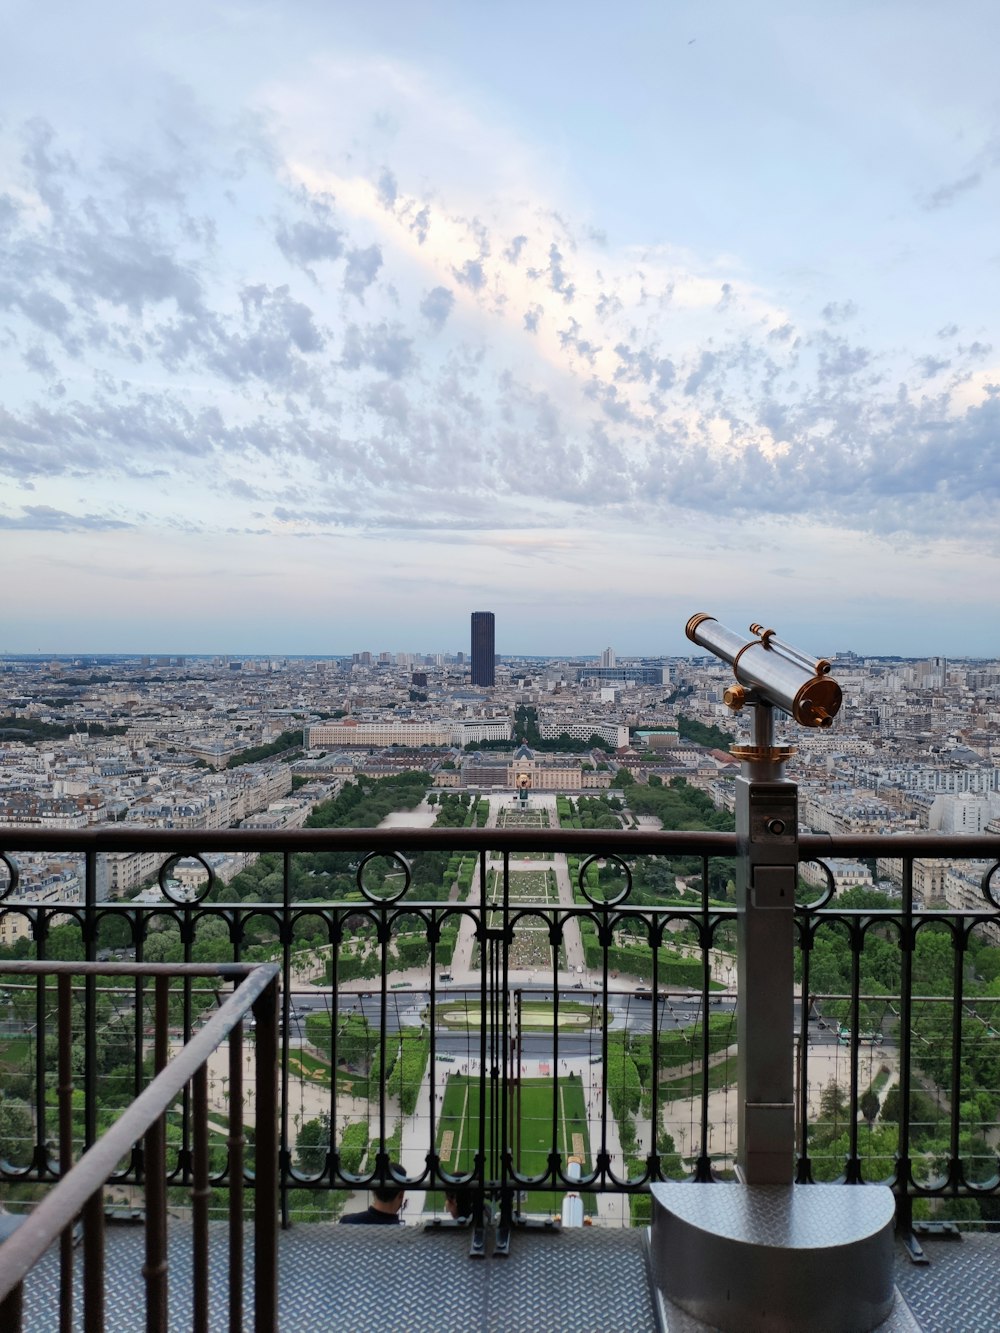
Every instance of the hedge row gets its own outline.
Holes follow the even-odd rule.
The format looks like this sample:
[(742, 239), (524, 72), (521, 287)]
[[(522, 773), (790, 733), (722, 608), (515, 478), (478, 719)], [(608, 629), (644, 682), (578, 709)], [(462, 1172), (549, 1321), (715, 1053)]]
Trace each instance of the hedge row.
[(408, 1116), (414, 1112), (419, 1091), (424, 1077), (429, 1051), (428, 1043), (422, 1032), (414, 1029), (403, 1029), (398, 1034), (399, 1039), (396, 1045), (386, 1044), (386, 1068), (383, 1076), (378, 1056), (372, 1069), (371, 1082), (376, 1085), (384, 1080), (388, 1092), (399, 1092), (401, 1113)]
[[(702, 983), (702, 962), (698, 959), (686, 958), (660, 949), (658, 961), (658, 982), (661, 987), (680, 987), (699, 989)], [(653, 955), (649, 947), (611, 945), (607, 951), (609, 970), (651, 983), (653, 972)], [(604, 960), (604, 951), (597, 937), (596, 931), (592, 925), (590, 930), (581, 928), (586, 964), (589, 969), (602, 969)]]
[(348, 1122), (343, 1131), (340, 1147), (340, 1170), (350, 1175), (358, 1175), (368, 1149), (369, 1139), (369, 1127), (365, 1121)]

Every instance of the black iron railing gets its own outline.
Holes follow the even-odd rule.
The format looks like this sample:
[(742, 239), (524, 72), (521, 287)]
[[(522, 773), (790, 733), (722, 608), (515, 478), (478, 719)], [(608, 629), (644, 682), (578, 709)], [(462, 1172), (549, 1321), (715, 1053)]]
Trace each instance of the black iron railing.
[[(5, 983), (31, 979), (46, 1014), (52, 999), (56, 1044), (56, 1133), (49, 1141), (44, 1100), (38, 1104), (38, 1139), (30, 1168), (19, 1170), (4, 1162), (4, 1175), (22, 1189), (20, 1223), (0, 1246), (0, 1326), (15, 1333), (22, 1327), (24, 1284), (34, 1266), (57, 1239), (60, 1247), (58, 1313), (59, 1330), (74, 1328), (74, 1226), (82, 1219), (83, 1267), (82, 1314), (87, 1329), (105, 1327), (105, 1231), (108, 1183), (130, 1181), (141, 1193), (140, 1215), (145, 1224), (145, 1321), (147, 1329), (168, 1328), (168, 1191), (172, 1175), (167, 1165), (172, 1112), (182, 1109), (188, 1153), (183, 1174), (191, 1213), (191, 1306), (180, 1318), (191, 1328), (206, 1333), (210, 1327), (244, 1328), (244, 1189), (252, 1203), (254, 1329), (277, 1328), (277, 968), (273, 965), (185, 966), (7, 960), (2, 964)], [(152, 982), (151, 1079), (76, 1161), (78, 1143), (93, 1130), (94, 1107), (85, 1106), (87, 1130), (77, 1124), (74, 1097), (74, 1034), (84, 1010), (93, 1014), (96, 983), (127, 979), (138, 988)], [(226, 1042), (232, 1085), (241, 1087), (243, 1066), (242, 1022), (252, 1011), (257, 1031), (252, 1167), (247, 1162), (243, 1095), (231, 1097), (224, 1132), (225, 1171), (214, 1173), (208, 1082), (208, 1059)], [(169, 1038), (171, 985), (199, 979), (237, 986), (201, 1030), (171, 1054)], [(228, 1221), (228, 1309), (209, 1313), (209, 1205), (219, 1180), (224, 1178)], [(27, 1181), (56, 1181), (40, 1201), (22, 1196)]]
[[(629, 1195), (635, 1220), (651, 1181), (675, 1176), (709, 1180), (734, 1169), (737, 1093), (734, 1006), (738, 1002), (737, 911), (725, 891), (738, 850), (735, 835), (712, 833), (484, 829), (165, 832), (109, 829), (75, 833), (4, 832), (8, 885), (0, 909), (21, 917), (38, 958), (71, 946), (92, 962), (120, 950), (192, 963), (210, 951), (236, 961), (272, 957), (282, 968), (279, 1191), (283, 1221), (336, 1212), (343, 1197), (389, 1176), (401, 1161), (415, 1199), (461, 1184), (498, 1202), (501, 1227), (555, 1210), (566, 1190), (581, 1190), (592, 1212)], [(945, 1200), (952, 1212), (987, 1219), (1000, 1189), (995, 1160), (1000, 1073), (989, 1072), (1000, 1029), (986, 1017), (1000, 914), (990, 880), (1000, 856), (1000, 837), (805, 837), (799, 842), (802, 861), (892, 857), (903, 864), (898, 899), (891, 908), (845, 907), (830, 889), (798, 912), (798, 1179), (890, 1180), (906, 1225), (915, 1200)], [(114, 1094), (126, 1104), (140, 1085), (144, 987), (136, 981), (127, 1006), (95, 984), (86, 993), (76, 1057), (84, 1096), (83, 1146), (95, 1143), (110, 1057), (96, 1027), (103, 1012), (123, 1041)], [(41, 984), (8, 1004), (8, 1037), (29, 1031), (38, 1060), (22, 1099), (32, 1110), (31, 1142), (0, 1167), (7, 1184), (52, 1179), (43, 1053), (53, 1020)], [(985, 860), (980, 905), (955, 912), (915, 903), (914, 862)], [(82, 859), (83, 902), (31, 901), (18, 893), (17, 856), (38, 851)], [(101, 900), (106, 857), (155, 852), (163, 901)], [(252, 902), (216, 880), (209, 858), (215, 851), (275, 857)], [(189, 1039), (214, 999), (188, 977), (169, 1003), (178, 1039)], [(192, 1168), (192, 1117), (183, 1106), (165, 1165), (167, 1183), (188, 1184)], [(353, 895), (332, 900), (321, 893), (333, 865), (350, 867)], [(466, 864), (422, 880), (423, 858), (444, 851)], [(141, 1178), (135, 1152), (116, 1176), (123, 1186)], [(201, 865), (202, 882), (186, 892), (178, 881)], [(580, 1183), (569, 1169), (573, 1156), (583, 1160)], [(223, 1163), (216, 1184), (231, 1180)]]

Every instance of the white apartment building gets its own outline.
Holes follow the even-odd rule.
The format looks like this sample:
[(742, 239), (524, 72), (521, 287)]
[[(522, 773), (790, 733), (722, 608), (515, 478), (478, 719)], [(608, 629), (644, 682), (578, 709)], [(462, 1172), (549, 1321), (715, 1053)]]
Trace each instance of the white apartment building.
[(542, 739), (556, 739), (565, 732), (574, 740), (588, 741), (595, 734), (615, 749), (626, 747), (629, 742), (629, 730), (627, 726), (596, 719), (582, 720), (549, 715), (539, 719), (539, 733)]
[(984, 831), (992, 820), (1000, 816), (1000, 794), (992, 793), (982, 796), (955, 796), (942, 794), (935, 797), (929, 811), (928, 826), (930, 830), (947, 834), (956, 833), (978, 834)]
[(408, 747), (431, 746), (438, 747), (510, 739), (512, 732), (509, 718), (453, 721), (401, 721), (396, 719), (363, 722), (353, 718), (345, 718), (338, 721), (319, 724), (308, 728), (308, 748), (357, 747), (382, 748), (395, 745)]

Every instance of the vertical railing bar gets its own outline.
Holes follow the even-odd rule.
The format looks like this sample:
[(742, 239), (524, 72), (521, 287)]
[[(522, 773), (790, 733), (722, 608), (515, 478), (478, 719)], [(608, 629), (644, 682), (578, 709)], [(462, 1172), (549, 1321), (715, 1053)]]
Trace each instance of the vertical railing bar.
[[(340, 1000), (339, 964), (342, 923), (338, 912), (334, 908), (332, 914), (327, 917), (327, 933), (330, 944), (331, 976), (330, 1007), (330, 1043), (331, 1077), (329, 1112), (329, 1139), (324, 1172), (328, 1177), (331, 1188), (335, 1185), (341, 1169), (336, 1147), (338, 1092), (337, 1074), (338, 1066)], [(362, 1021), (366, 1021), (363, 1009), (359, 1002)]]
[[(426, 931), (430, 953), (429, 964), (430, 970), (429, 1011), (429, 1098), (428, 1153), (426, 1159), (429, 1167), (428, 1185), (431, 1189), (439, 1182), (440, 1170), (437, 1148), (435, 1101), (437, 1093), (438, 1073), (436, 1066), (437, 977), (438, 971), (437, 945), (440, 927), (436, 908), (432, 908)], [(448, 1082), (444, 1077), (443, 1086)]]
[(489, 992), (489, 1023), (487, 1035), (489, 1050), (488, 1110), (481, 1099), (480, 1117), (486, 1131), (480, 1135), (480, 1159), (476, 1173), (477, 1182), (481, 1187), (487, 1179), (493, 1180), (500, 1177), (503, 1133), (502, 1114), (504, 1092), (500, 1070), (505, 1067), (505, 1048), (507, 1037), (508, 1018), (500, 989), (507, 974), (509, 948), (507, 938), (509, 927), (509, 856), (504, 852), (504, 881), (501, 932), (492, 931), (487, 941)]
[[(602, 991), (603, 1021), (601, 1031), (601, 1071), (599, 1088), (601, 1140), (598, 1162), (598, 1171), (602, 1190), (607, 1191), (609, 1186), (610, 1166), (610, 1154), (608, 1149), (607, 1080), (609, 1043), (609, 954), (611, 945), (610, 908), (606, 902), (598, 908), (601, 923), (598, 927), (598, 936), (602, 943)], [(578, 868), (578, 884), (582, 892), (582, 884)]]
[[(168, 1269), (166, 1223), (166, 1110), (150, 1127), (145, 1136), (146, 1259), (143, 1271), (146, 1287), (146, 1333), (168, 1333)], [(154, 1073), (158, 1074), (167, 1064), (169, 1048), (168, 1022), (170, 997), (168, 976), (158, 974), (155, 979)]]
[(809, 1156), (808, 1091), (809, 1056), (808, 1051), (808, 1023), (813, 1004), (810, 988), (810, 970), (812, 946), (812, 923), (800, 920), (798, 924), (802, 973), (800, 992), (801, 1019), (798, 1058), (798, 1160), (796, 1166), (796, 1183), (809, 1183), (811, 1179), (811, 1166)]
[(553, 984), (553, 1046), (551, 1135), (546, 1176), (550, 1176), (553, 1187), (558, 1185), (560, 1176), (566, 1173), (566, 1154), (559, 1149), (559, 1111), (558, 1104), (560, 1084), (559, 1067), (559, 1019), (561, 999), (559, 984), (559, 945), (552, 943), (552, 926), (557, 913), (556, 909), (551, 922), (545, 915), (541, 916), (550, 930), (550, 948), (552, 956)]
[[(499, 973), (499, 984), (496, 1001), (500, 1008), (502, 1027), (501, 1067), (505, 1067), (506, 1050), (513, 1045), (508, 1000), (510, 981), (510, 966), (513, 935), (510, 925), (511, 908), (510, 895), (510, 852), (505, 850), (503, 858), (503, 926), (499, 944), (499, 951), (494, 955)], [(499, 1179), (505, 1169), (503, 1159), (503, 1127), (507, 1119), (501, 1115), (494, 1136), (496, 1143), (495, 1155), (491, 1170), (491, 1179)], [(500, 1079), (499, 1104), (502, 1108), (507, 1092), (504, 1079)], [(523, 1020), (523, 1007), (517, 1016)]]
[(256, 1115), (254, 1191), (254, 1327), (257, 1333), (273, 1333), (277, 1328), (278, 1256), (277, 1248), (278, 1128), (279, 1119), (276, 1026), (278, 1004), (277, 983), (272, 981), (254, 1007), (256, 1018)]
[[(34, 1158), (37, 1169), (47, 1177), (50, 1172), (46, 1145), (48, 1136), (46, 1128), (47, 1114), (47, 1094), (45, 1071), (45, 1053), (47, 1038), (46, 996), (47, 988), (45, 975), (39, 974), (35, 979), (35, 1083), (36, 1139), (34, 1150)], [(39, 961), (46, 961), (48, 933), (48, 923), (44, 910), (39, 908), (33, 918), (33, 932), (36, 942), (36, 953)]]
[[(480, 964), (479, 975), (479, 1151), (476, 1155), (476, 1185), (483, 1190), (488, 1181), (499, 1181), (501, 1225), (508, 1225), (513, 1212), (512, 1200), (508, 1198), (513, 1172), (513, 1158), (507, 1140), (508, 1136), (507, 1087), (500, 1088), (500, 1102), (491, 1101), (493, 1123), (487, 1141), (487, 1099), (496, 1092), (488, 1072), (493, 1060), (493, 1046), (496, 1040), (496, 1000), (497, 936), (501, 947), (500, 967), (504, 987), (508, 981), (507, 927), (509, 920), (508, 866), (509, 852), (503, 851), (503, 901), (501, 905), (501, 927), (499, 932), (489, 930), (489, 888), (487, 851), (484, 847), (479, 854)], [(506, 1026), (500, 1040), (507, 1040)], [(498, 1105), (500, 1125), (495, 1124)]]
[(651, 979), (652, 997), (651, 1046), (650, 1058), (651, 1078), (651, 1142), (647, 1161), (655, 1164), (654, 1170), (650, 1171), (650, 1179), (663, 1180), (663, 1166), (659, 1151), (660, 1106), (659, 1097), (659, 1044), (661, 1027), (659, 950), (662, 936), (654, 927), (654, 920), (651, 916), (648, 920), (648, 929), (652, 944), (652, 975)]
[[(279, 1166), (281, 1226), (286, 1229), (290, 1226), (288, 1203), (288, 1180), (291, 1159), (289, 1145), (289, 1078), (290, 1056), (291, 960), (292, 937), (290, 883), (291, 853), (284, 851), (282, 859), (282, 917), (281, 928), (282, 950), (282, 1008), (280, 1128)], [(332, 1081), (336, 1079), (335, 1066), (331, 1072)]]
[[(191, 1089), (186, 1085), (181, 1096), (181, 1137), (180, 1149), (174, 1162), (174, 1172), (180, 1176), (181, 1183), (189, 1187), (191, 1183)], [(182, 985), (182, 1041), (186, 1044), (190, 1039), (192, 1030), (194, 978), (185, 975)], [(183, 908), (181, 924), (183, 943), (183, 959), (186, 964), (193, 961), (194, 918), (192, 908), (189, 904)]]
[(83, 1209), (84, 1253), (83, 1278), (83, 1306), (84, 1326), (86, 1330), (103, 1330), (105, 1326), (105, 1277), (104, 1188), (103, 1183), (88, 1199)]
[(212, 1192), (209, 1182), (208, 1074), (206, 1065), (202, 1065), (194, 1075), (192, 1092), (193, 1146), (191, 1197), (192, 1201), (193, 1279), (193, 1319), (192, 1326), (194, 1333), (209, 1333), (209, 1200)]
[(7, 1297), (0, 1302), (0, 1328), (4, 1329), (6, 1333), (23, 1333), (23, 1282), (19, 1282), (10, 1292)]
[(379, 1148), (376, 1164), (376, 1171), (387, 1171), (388, 1164), (386, 1111), (387, 1107), (387, 1080), (385, 1076), (387, 1067), (388, 964), (389, 935), (386, 908), (380, 910), (380, 921), (376, 929), (380, 944), (380, 1020), (379, 1043), (379, 1067), (381, 1074), (379, 1085)]
[(860, 1053), (860, 970), (864, 936), (859, 922), (853, 920), (848, 926), (851, 949), (851, 995), (850, 999), (851, 1033), (849, 1076), (848, 1121), (848, 1160), (846, 1164), (846, 1183), (858, 1183), (862, 1178), (858, 1141), (858, 1124), (857, 1119)]
[(708, 948), (709, 898), (710, 887), (709, 880), (708, 857), (702, 856), (702, 880), (700, 936), (702, 947), (702, 989), (701, 1004), (702, 1014), (701, 1055), (702, 1061), (701, 1116), (702, 1154), (705, 1159), (706, 1179), (712, 1179), (711, 1155), (709, 1149), (710, 1046), (709, 1016), (710, 1010), (710, 954)]
[[(73, 1079), (72, 1056), (72, 976), (62, 972), (57, 979), (58, 1005), (58, 1072), (59, 1168), (60, 1180), (67, 1176), (73, 1165)], [(75, 1223), (72, 1219), (60, 1235), (60, 1274), (59, 1323), (60, 1333), (72, 1333), (73, 1317), (74, 1259), (73, 1235)]]
[(962, 1025), (962, 1012), (964, 988), (963, 975), (965, 948), (965, 937), (964, 920), (959, 920), (957, 932), (953, 934), (952, 943), (954, 952), (951, 1075), (950, 1154), (948, 1177), (949, 1185), (956, 1186), (962, 1173), (960, 1154), (961, 1063), (963, 1042)]
[[(701, 1011), (701, 1088), (699, 1102), (699, 1125), (700, 1145), (695, 1167), (694, 1179), (701, 1184), (714, 1180), (710, 1149), (710, 1135), (708, 1098), (709, 1086), (709, 1056), (707, 990), (705, 943), (709, 908), (709, 889), (708, 856), (702, 856), (699, 914), (699, 936), (702, 952), (702, 989), (699, 1003)], [(694, 1060), (694, 1043), (692, 1039), (692, 1068)]]
[[(138, 1095), (143, 1085), (144, 1061), (144, 1009), (147, 990), (144, 976), (136, 974), (133, 980), (133, 1098)], [(139, 965), (144, 961), (145, 931), (146, 924), (140, 908), (132, 919), (132, 938), (135, 949), (135, 960)], [(141, 1177), (143, 1168), (143, 1145), (140, 1141), (132, 1150), (132, 1167), (136, 1181)]]
[(913, 1004), (913, 963), (915, 947), (915, 928), (913, 918), (913, 856), (903, 857), (902, 911), (900, 1005), (899, 1068), (900, 1102), (899, 1107), (899, 1133), (896, 1168), (897, 1228), (905, 1235), (910, 1235), (912, 1228), (911, 1216), (912, 1210), (910, 1191), (912, 1176), (910, 1153), (910, 1114)]
[(229, 1085), (230, 1096), (228, 1111), (228, 1168), (229, 1190), (228, 1223), (229, 1249), (229, 1333), (243, 1333), (245, 1251), (244, 1230), (245, 1154), (246, 1139), (244, 1132), (243, 1103), (243, 1043), (244, 1025), (242, 1021), (230, 1034), (228, 1045)]
[(521, 1077), (520, 1073), (524, 1026), (524, 992), (519, 988), (515, 994), (515, 1041), (512, 1045), (512, 1063), (517, 1062), (514, 1066), (514, 1096), (510, 1098), (511, 1104), (506, 1121), (509, 1127), (509, 1161), (522, 1160), (522, 1128), (520, 1111), (522, 1094)]
[[(84, 1147), (89, 1148), (96, 1140), (97, 1110), (97, 1039), (96, 1004), (96, 976), (88, 972), (84, 984), (85, 997), (84, 1012)], [(97, 926), (96, 851), (88, 850), (85, 854), (84, 913), (84, 954), (87, 962), (96, 960)]]

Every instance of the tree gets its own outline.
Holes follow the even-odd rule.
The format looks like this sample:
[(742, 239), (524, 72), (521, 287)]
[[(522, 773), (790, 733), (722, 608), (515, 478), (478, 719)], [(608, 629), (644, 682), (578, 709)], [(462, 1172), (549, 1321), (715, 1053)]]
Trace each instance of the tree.
[(677, 719), (677, 730), (680, 738), (692, 741), (699, 745), (710, 748), (726, 749), (733, 744), (734, 738), (732, 734), (721, 729), (715, 725), (707, 726), (691, 718), (678, 714)]
[(836, 1081), (830, 1081), (822, 1091), (820, 1098), (820, 1118), (829, 1128), (830, 1133), (835, 1137), (840, 1131), (840, 1122), (846, 1119), (847, 1101), (844, 1091)]
[(330, 1119), (328, 1114), (324, 1113), (320, 1117), (308, 1120), (301, 1126), (296, 1143), (296, 1156), (300, 1170), (305, 1174), (314, 1176), (320, 1174), (324, 1169), (327, 1153), (330, 1149)]
[(614, 776), (611, 782), (611, 786), (620, 789), (625, 789), (635, 785), (636, 780), (630, 771), (624, 767), (620, 767)]
[(859, 1107), (870, 1127), (874, 1124), (880, 1110), (880, 1100), (873, 1088), (868, 1088), (859, 1098)]
[(14, 1165), (24, 1165), (31, 1161), (34, 1137), (34, 1123), (30, 1108), (26, 1103), (18, 1098), (3, 1096), (0, 1100), (0, 1161)]

